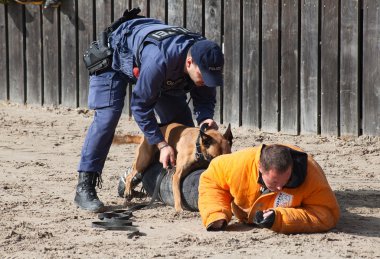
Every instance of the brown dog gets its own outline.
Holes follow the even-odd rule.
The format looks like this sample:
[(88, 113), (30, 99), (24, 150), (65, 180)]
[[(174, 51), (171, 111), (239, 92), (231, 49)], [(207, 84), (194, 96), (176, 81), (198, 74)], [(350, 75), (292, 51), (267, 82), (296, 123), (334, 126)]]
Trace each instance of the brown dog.
[[(174, 203), (176, 211), (182, 211), (182, 206), (180, 188), (180, 180), (193, 170), (201, 168), (206, 168), (211, 160), (216, 157), (223, 154), (231, 153), (231, 149), (233, 136), (229, 125), (223, 136), (219, 131), (212, 129), (208, 129), (204, 131), (196, 127), (188, 127), (181, 124), (173, 123), (161, 128), (161, 131), (166, 141), (176, 152), (176, 169), (172, 179)], [(159, 149), (154, 145), (149, 145), (145, 137), (125, 135), (123, 136), (115, 136), (114, 142), (119, 144), (126, 143), (135, 143), (140, 140), (140, 144), (137, 149), (135, 161), (132, 166), (132, 171), (125, 177), (125, 188), (124, 197), (131, 198), (133, 189), (131, 183), (133, 178), (138, 172), (143, 173), (153, 161)]]

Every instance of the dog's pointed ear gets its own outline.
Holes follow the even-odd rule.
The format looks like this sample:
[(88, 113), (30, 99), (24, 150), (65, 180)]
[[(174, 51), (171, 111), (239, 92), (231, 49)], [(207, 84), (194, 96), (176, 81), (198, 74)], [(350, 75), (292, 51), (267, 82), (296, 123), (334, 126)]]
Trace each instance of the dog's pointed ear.
[(227, 139), (230, 145), (231, 147), (232, 145), (233, 136), (232, 134), (231, 127), (230, 123), (229, 123), (226, 131), (223, 136), (226, 140)]
[(202, 140), (202, 144), (207, 148), (210, 146), (213, 140), (213, 138), (207, 134), (202, 131), (200, 131), (200, 135)]

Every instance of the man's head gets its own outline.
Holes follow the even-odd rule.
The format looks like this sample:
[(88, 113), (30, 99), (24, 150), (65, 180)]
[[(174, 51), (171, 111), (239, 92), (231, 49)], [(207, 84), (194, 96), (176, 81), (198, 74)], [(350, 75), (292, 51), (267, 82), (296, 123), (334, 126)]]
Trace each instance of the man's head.
[(205, 85), (209, 87), (223, 86), (223, 76), (224, 56), (220, 47), (215, 42), (207, 40), (197, 41), (190, 49), (186, 62), (187, 71), (190, 77), (194, 82), (198, 86)]
[(282, 189), (290, 179), (293, 167), (293, 160), (291, 156), (289, 148), (281, 145), (269, 145), (263, 147), (260, 158), (259, 169), (262, 175), (262, 178), (267, 188), (272, 191), (281, 191)]

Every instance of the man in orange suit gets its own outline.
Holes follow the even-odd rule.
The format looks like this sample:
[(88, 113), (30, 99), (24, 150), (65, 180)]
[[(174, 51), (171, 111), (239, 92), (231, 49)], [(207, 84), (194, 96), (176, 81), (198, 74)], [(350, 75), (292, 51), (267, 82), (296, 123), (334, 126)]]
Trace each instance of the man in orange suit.
[(199, 189), (199, 199), (198, 204), (203, 223), (208, 231), (224, 230), (234, 214), (243, 223), (251, 224), (282, 233), (323, 232), (335, 227), (340, 216), (340, 209), (334, 193), (329, 185), (322, 169), (312, 157), (297, 147), (286, 145), (262, 145), (215, 158), (205, 172), (201, 175)]

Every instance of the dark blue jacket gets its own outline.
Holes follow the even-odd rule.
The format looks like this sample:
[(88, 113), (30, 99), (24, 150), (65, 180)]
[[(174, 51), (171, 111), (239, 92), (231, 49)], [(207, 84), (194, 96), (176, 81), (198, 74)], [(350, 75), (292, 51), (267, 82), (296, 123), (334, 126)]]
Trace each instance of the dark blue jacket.
[[(143, 18), (128, 21), (124, 23), (116, 30), (112, 34), (109, 39), (110, 44), (114, 51), (112, 68), (125, 74), (134, 82), (136, 82), (131, 99), (131, 108), (134, 118), (150, 144), (154, 144), (158, 143), (164, 139), (159, 129), (153, 110), (158, 99), (163, 94), (176, 95), (185, 94), (181, 91), (168, 91), (168, 81), (177, 82), (183, 78), (187, 78), (187, 82), (193, 85), (193, 83), (184, 72), (185, 62), (188, 50), (195, 41), (205, 39), (200, 35), (189, 35), (181, 34), (172, 36), (160, 41), (145, 37), (153, 31), (160, 30), (174, 26), (168, 26), (157, 20), (149, 18)], [(204, 87), (193, 87), (190, 93), (193, 100), (195, 118), (199, 123), (208, 118), (213, 118), (216, 99), (216, 88)], [(133, 76), (133, 67), (140, 63), (140, 74), (138, 80)]]

